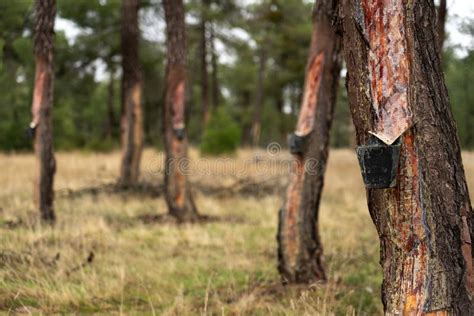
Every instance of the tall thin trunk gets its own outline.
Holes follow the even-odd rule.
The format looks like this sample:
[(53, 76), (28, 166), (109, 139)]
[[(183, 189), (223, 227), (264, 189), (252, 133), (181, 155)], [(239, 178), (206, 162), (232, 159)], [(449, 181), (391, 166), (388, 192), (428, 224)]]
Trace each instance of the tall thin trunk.
[(218, 78), (218, 59), (215, 47), (215, 23), (211, 22), (210, 27), (210, 40), (209, 38), (210, 46), (210, 51), (212, 70), (212, 105), (214, 109), (219, 105), (220, 99), (220, 88)]
[(203, 119), (203, 127), (206, 128), (209, 118), (209, 83), (208, 60), (208, 20), (207, 18), (209, 6), (209, 0), (202, 0), (201, 5), (201, 22), (200, 29), (201, 33), (200, 46), (201, 70), (201, 103)]
[(437, 25), (438, 45), (441, 53), (443, 49), (445, 38), (445, 27), (447, 16), (447, 0), (440, 0), (440, 3), (437, 9)]
[[(242, 124), (242, 133), (241, 144), (246, 147), (249, 146), (249, 148), (252, 144), (251, 133), (252, 123), (249, 119), (248, 121), (244, 121)], [(242, 90), (241, 93), (239, 100), (240, 105), (244, 111), (248, 111), (251, 106), (251, 93), (247, 90)]]
[(341, 66), (341, 43), (340, 38), (333, 29), (332, 21), (336, 12), (337, 0), (322, 0), (315, 3), (313, 14), (313, 32), (307, 67), (304, 93), (296, 130), (290, 141), (290, 148), (294, 157), (293, 168), (283, 208), (280, 210), (278, 236), (278, 248), (279, 270), (284, 282), (299, 283), (305, 283), (317, 280), (325, 280), (326, 276), (322, 262), (322, 245), (319, 237), (318, 222), (319, 209), (324, 181), (324, 175), (328, 154), (329, 138), (338, 88)]
[(32, 109), (32, 121), (30, 126), (34, 131), (34, 148), (38, 163), (37, 175), (34, 186), (35, 200), (43, 221), (52, 223), (55, 221), (54, 202), (54, 176), (56, 169), (56, 163), (53, 150), (52, 119), (52, 115), (54, 84), (53, 49), (54, 45), (54, 24), (56, 12), (56, 4), (55, 0), (36, 0), (36, 7), (35, 34), (35, 53), (36, 69)]
[[(473, 286), (471, 236), (472, 211), (461, 158), (461, 151), (445, 85), (436, 40), (435, 9), (432, 2), (416, 0), (409, 2), (402, 0), (381, 1), (359, 0), (343, 0), (343, 37), (345, 57), (348, 70), (348, 91), (351, 110), (358, 140), (361, 165), (365, 168), (368, 205), (370, 213), (379, 235), (384, 279), (382, 289), (382, 298), (386, 315), (472, 315), (474, 311), (471, 299)], [(371, 177), (379, 174), (389, 182), (391, 178), (381, 173), (385, 170), (391, 171), (393, 166), (395, 173), (395, 186), (386, 184), (375, 190), (373, 184), (380, 184)], [(390, 159), (376, 160), (361, 154), (366, 150), (377, 156), (388, 153)], [(401, 146), (398, 163), (396, 158), (397, 146)]]
[(257, 85), (254, 110), (253, 115), (251, 132), (252, 136), (252, 145), (256, 148), (259, 144), (261, 132), (261, 117), (263, 108), (264, 98), (264, 93), (265, 77), (267, 58), (265, 48), (261, 48), (259, 58), (259, 65), (257, 81)]
[(122, 103), (121, 126), (122, 157), (121, 168), (120, 183), (125, 186), (130, 185), (138, 181), (141, 156), (143, 147), (143, 116), (141, 103), (142, 85), (142, 79), (138, 53), (139, 45), (139, 37), (138, 14), (140, 0), (123, 0), (122, 5), (122, 28), (121, 32), (122, 56), (122, 67), (123, 71), (122, 84)]
[(199, 218), (197, 211), (191, 192), (187, 174), (188, 159), (187, 156), (187, 137), (185, 131), (185, 123), (184, 116), (185, 112), (186, 60), (185, 14), (182, 0), (163, 0), (166, 24), (167, 44), (166, 92), (163, 120), (166, 158), (165, 165), (165, 192), (169, 213), (180, 221), (193, 221)]
[(115, 81), (114, 79), (115, 71), (113, 68), (110, 68), (110, 77), (108, 85), (107, 110), (106, 136), (108, 139), (112, 139), (114, 134), (115, 122), (115, 113), (114, 109), (115, 91), (114, 85)]

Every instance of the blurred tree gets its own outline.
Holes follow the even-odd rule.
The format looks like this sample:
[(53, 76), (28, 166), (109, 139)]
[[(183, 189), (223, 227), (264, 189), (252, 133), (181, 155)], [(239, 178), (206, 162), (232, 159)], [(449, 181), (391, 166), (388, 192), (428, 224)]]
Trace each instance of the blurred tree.
[(460, 141), (463, 147), (471, 149), (474, 148), (474, 130), (473, 126), (474, 122), (474, 92), (471, 88), (471, 84), (474, 80), (474, 50), (469, 50), (466, 56), (462, 58), (457, 58), (451, 53), (445, 54), (443, 58), (443, 64), (446, 64), (445, 76), (454, 115), (455, 118)]
[[(235, 10), (230, 28), (225, 28), (218, 24), (218, 38), (225, 46), (227, 54), (231, 56), (226, 63), (220, 66), (221, 90), (226, 92), (224, 98), (239, 110), (237, 118), (243, 127), (242, 140), (243, 145), (251, 145), (255, 142), (252, 136), (260, 134), (258, 143), (262, 145), (275, 141), (286, 142), (286, 136), (290, 126), (294, 124), (297, 110), (297, 101), (301, 94), (304, 78), (305, 61), (311, 36), (311, 5), (302, 0), (261, 0)], [(257, 128), (260, 124), (260, 133), (253, 133)]]
[[(202, 136), (213, 110), (221, 103), (221, 87), (219, 80), (218, 69), (220, 65), (219, 59), (216, 49), (216, 42), (223, 43), (228, 39), (228, 33), (234, 28), (237, 23), (241, 23), (239, 15), (240, 9), (234, 0), (190, 0), (187, 5), (188, 15), (192, 17), (188, 23), (188, 29), (189, 57), (189, 87), (192, 92), (188, 101), (191, 103), (196, 103), (200, 104), (199, 112), (194, 110), (195, 114), (201, 117), (197, 125), (196, 133), (190, 133), (190, 135)], [(199, 101), (192, 102), (192, 93), (197, 90), (198, 92)], [(193, 85), (199, 86), (197, 89), (193, 89)]]
[(201, 103), (203, 119), (203, 131), (206, 127), (209, 119), (209, 88), (208, 86), (209, 78), (208, 67), (209, 69), (208, 60), (208, 48), (210, 39), (209, 38), (208, 13), (210, 5), (210, 0), (201, 0), (201, 19), (200, 24), (201, 30), (200, 56), (201, 60)]
[(54, 86), (54, 71), (53, 58), (54, 36), (54, 25), (56, 14), (56, 4), (55, 0), (36, 0), (35, 13), (35, 57), (36, 69), (32, 107), (32, 121), (30, 124), (30, 131), (34, 137), (34, 148), (38, 163), (37, 177), (35, 181), (35, 199), (43, 221), (51, 223), (55, 223), (54, 200), (54, 176), (56, 169), (56, 163), (53, 151), (52, 114)]
[(466, 50), (466, 55), (462, 57), (458, 57), (453, 47), (448, 47), (443, 57), (443, 65), (445, 69), (445, 76), (453, 111), (454, 116), (456, 120), (461, 145), (465, 148), (474, 149), (474, 129), (472, 128), (474, 120), (474, 90), (470, 88), (471, 84), (474, 79), (474, 18), (469, 18), (461, 22), (461, 30), (464, 34), (468, 35), (471, 39), (470, 43), (465, 43), (464, 49)]
[[(436, 12), (432, 1), (413, 1), (409, 6), (402, 0), (389, 2), (343, 2), (343, 34), (345, 58), (348, 70), (348, 89), (349, 101), (361, 151), (376, 155), (378, 162), (374, 157), (360, 155), (369, 159), (361, 162), (367, 178), (374, 176), (373, 170), (384, 179), (391, 180), (391, 175), (382, 176), (382, 169), (392, 170), (396, 182), (394, 187), (379, 186), (366, 179), (368, 204), (370, 213), (379, 235), (384, 279), (382, 289), (382, 297), (385, 313), (391, 315), (419, 315), (423, 314), (454, 315), (472, 315), (474, 310), (472, 299), (473, 287), (472, 245), (471, 241), (473, 216), (462, 163), (459, 143), (442, 72), (436, 33)], [(398, 147), (400, 151), (398, 160), (395, 154), (384, 162), (383, 157), (397, 152)]]
[(186, 59), (185, 9), (182, 0), (163, 0), (163, 5), (165, 12), (167, 43), (166, 91), (163, 115), (163, 121), (165, 145), (165, 192), (169, 213), (180, 222), (193, 221), (197, 220), (199, 216), (194, 202), (185, 168), (187, 167), (187, 141), (185, 123)]
[(341, 38), (336, 33), (332, 23), (337, 13), (338, 0), (320, 0), (315, 3), (313, 10), (313, 31), (307, 66), (305, 86), (302, 98), (302, 104), (295, 133), (290, 139), (290, 150), (294, 156), (294, 164), (284, 206), (280, 209), (278, 236), (278, 265), (280, 273), (284, 282), (295, 283), (307, 283), (327, 279), (322, 262), (322, 246), (319, 235), (318, 222), (319, 209), (328, 154), (330, 132), (338, 89), (341, 67)]
[[(260, 146), (275, 141), (286, 142), (287, 133), (295, 126), (304, 80), (304, 68), (311, 30), (309, 2), (304, 0), (261, 0), (248, 2), (223, 0), (210, 0), (207, 15), (207, 53), (209, 114), (220, 104), (230, 110), (231, 119), (242, 127), (242, 144), (252, 145), (251, 132), (259, 97), (258, 91), (262, 91)], [(77, 148), (96, 150), (108, 150), (119, 146), (120, 80), (122, 74), (120, 41), (121, 1), (103, 0), (58, 0), (58, 26), (66, 31), (56, 30), (55, 47), (55, 108), (53, 120), (55, 148), (63, 150)], [(2, 0), (0, 4), (0, 83), (8, 87), (0, 96), (0, 114), (0, 150), (30, 149), (31, 145), (23, 135), (28, 122), (29, 106), (34, 75), (34, 61), (31, 57), (33, 43), (31, 37), (33, 25), (33, 1)], [(140, 28), (139, 56), (142, 72), (145, 144), (161, 146), (161, 115), (164, 98), (165, 40), (163, 34), (164, 18), (160, 0), (142, 0), (139, 18)], [(187, 7), (188, 78), (186, 92), (187, 127), (190, 142), (200, 142), (203, 136), (201, 98), (201, 13), (203, 0), (188, 0)], [(473, 148), (470, 134), (472, 119), (464, 114), (472, 112), (471, 89), (466, 89), (462, 78), (469, 78), (472, 67), (465, 58), (466, 53), (459, 55), (458, 48), (449, 47), (447, 41), (443, 63), (446, 72), (446, 82), (453, 98), (453, 108), (459, 128), (461, 143), (464, 148)], [(345, 97), (341, 91), (335, 115), (331, 145), (348, 146), (352, 135), (349, 112), (344, 104)], [(261, 50), (266, 52), (266, 65), (262, 89), (258, 88)]]
[(252, 144), (255, 148), (259, 145), (261, 132), (261, 122), (263, 106), (264, 99), (265, 95), (264, 96), (265, 77), (267, 60), (267, 56), (265, 48), (261, 48), (258, 55), (258, 69), (257, 84), (255, 102), (253, 114), (251, 132)]
[(142, 95), (142, 77), (138, 51), (139, 47), (139, 36), (138, 13), (140, 4), (140, 0), (123, 0), (122, 5), (122, 23), (121, 36), (122, 58), (122, 98), (121, 131), (122, 155), (120, 178), (120, 183), (125, 186), (133, 184), (138, 181), (141, 157), (143, 146), (143, 112), (141, 103)]
[[(80, 32), (74, 40), (71, 48), (67, 48), (69, 60), (61, 76), (68, 76), (68, 72), (74, 72), (73, 81), (85, 91), (92, 91), (81, 99), (80, 106), (71, 109), (77, 119), (74, 123), (82, 133), (90, 133), (90, 128), (83, 130), (85, 120), (92, 123), (92, 130), (94, 134), (85, 139), (77, 139), (81, 144), (85, 145), (94, 139), (104, 140), (104, 135), (108, 136), (108, 141), (118, 135), (118, 123), (115, 119), (115, 101), (117, 97), (115, 91), (117, 71), (120, 67), (120, 59), (121, 55), (120, 46), (120, 1), (101, 1), (79, 0), (75, 1), (73, 6), (69, 1), (59, 0), (58, 5), (58, 15), (72, 22), (74, 27), (79, 28)], [(99, 66), (103, 66), (103, 73), (109, 73), (108, 88), (104, 96), (103, 107), (95, 105), (96, 110), (92, 119), (84, 111), (84, 105), (91, 103), (90, 96), (95, 93), (98, 85), (93, 83)], [(86, 84), (89, 79), (92, 84)], [(102, 111), (97, 111), (98, 107)]]

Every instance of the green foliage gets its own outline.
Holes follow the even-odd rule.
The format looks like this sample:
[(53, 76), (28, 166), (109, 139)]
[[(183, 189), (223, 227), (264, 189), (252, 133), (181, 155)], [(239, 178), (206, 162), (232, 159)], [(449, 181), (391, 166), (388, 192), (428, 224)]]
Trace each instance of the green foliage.
[[(264, 53), (266, 58), (263, 89), (263, 102), (260, 145), (275, 141), (285, 144), (287, 135), (294, 129), (297, 111), (301, 100), (307, 54), (311, 36), (311, 2), (303, 0), (264, 0), (248, 2), (236, 1), (209, 0), (209, 6), (203, 8), (203, 0), (188, 0), (186, 4), (187, 16), (188, 70), (186, 109), (189, 141), (193, 143), (204, 141), (202, 148), (209, 146), (209, 138), (215, 131), (204, 132), (202, 124), (201, 87), (201, 17), (205, 16), (208, 22), (214, 26), (217, 57), (217, 85), (220, 89), (219, 104), (232, 111), (232, 116), (239, 127), (239, 136), (230, 137), (234, 140), (241, 138), (240, 143), (246, 145), (250, 143), (250, 130), (255, 109), (260, 56)], [(121, 1), (101, 0), (57, 0), (59, 19), (68, 22), (78, 35), (69, 39), (64, 32), (56, 30), (54, 59), (56, 76), (53, 108), (54, 140), (56, 149), (77, 149), (105, 150), (119, 146), (119, 136), (121, 60), (120, 41)], [(33, 0), (2, 0), (0, 4), (0, 108), (0, 151), (31, 150), (31, 141), (23, 135), (31, 119), (31, 104), (35, 67), (33, 55)], [(165, 33), (161, 0), (142, 0), (140, 16), (141, 20), (140, 58), (144, 80), (143, 97), (145, 144), (157, 147), (162, 145), (162, 112), (165, 83)], [(469, 85), (474, 79), (474, 65), (472, 42), (465, 47), (466, 54), (459, 58), (448, 45), (443, 59), (446, 83), (463, 148), (474, 148), (474, 91)], [(344, 84), (342, 79), (331, 137), (331, 146), (348, 147), (354, 134)], [(111, 139), (105, 137), (108, 119), (108, 99), (113, 99), (114, 125)], [(461, 29), (473, 38), (474, 21), (467, 19)], [(210, 73), (209, 86), (214, 86), (214, 79)], [(113, 95), (108, 94), (110, 81), (113, 88)], [(212, 120), (219, 120), (219, 110)]]
[(471, 39), (470, 43), (466, 43), (464, 48), (467, 54), (461, 58), (457, 57), (453, 49), (449, 48), (444, 52), (443, 59), (444, 72), (454, 117), (457, 124), (458, 133), (462, 148), (474, 149), (474, 91), (472, 88), (472, 82), (474, 82), (474, 18), (468, 18), (461, 22), (461, 31), (467, 35), (469, 35)]
[(210, 120), (207, 128), (204, 134), (200, 148), (202, 153), (208, 155), (218, 155), (228, 153), (233, 153), (239, 147), (241, 136), (241, 130), (239, 126), (232, 118), (229, 113), (228, 109), (221, 107), (213, 113)]
[(474, 92), (472, 89), (472, 82), (474, 82), (474, 51), (470, 51), (466, 57), (459, 59), (455, 59), (451, 61), (445, 74), (446, 74), (447, 84), (453, 112), (457, 124), (458, 132), (461, 144), (466, 148), (474, 148), (474, 130), (473, 126), (474, 122)]

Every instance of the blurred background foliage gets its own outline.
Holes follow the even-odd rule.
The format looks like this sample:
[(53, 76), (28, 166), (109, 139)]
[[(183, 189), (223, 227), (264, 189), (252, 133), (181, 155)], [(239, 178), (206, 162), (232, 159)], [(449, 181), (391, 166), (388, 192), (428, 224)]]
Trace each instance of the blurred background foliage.
[[(311, 31), (311, 3), (303, 0), (268, 0), (254, 1), (222, 0), (187, 0), (188, 68), (187, 107), (188, 132), (190, 141), (209, 154), (233, 151), (237, 146), (252, 144), (250, 131), (259, 93), (263, 94), (261, 121), (262, 130), (259, 142), (261, 146), (276, 141), (285, 144), (287, 135), (294, 127), (304, 80), (304, 72)], [(56, 25), (55, 53), (54, 138), (56, 149), (110, 150), (119, 147), (120, 89), (120, 0), (58, 0), (58, 17)], [(0, 151), (31, 150), (31, 141), (26, 138), (25, 131), (31, 118), (30, 111), (34, 73), (32, 38), (33, 0), (2, 0), (0, 4), (0, 115)], [(163, 102), (165, 55), (164, 19), (159, 0), (142, 0), (140, 15), (141, 36), (140, 55), (144, 79), (143, 105), (145, 113), (145, 140), (147, 145), (161, 147), (161, 117)], [(463, 47), (464, 54), (457, 54), (457, 47), (447, 41), (443, 55), (445, 75), (462, 146), (466, 149), (474, 149), (474, 89), (469, 88), (474, 81), (474, 50), (471, 44)], [(334, 147), (354, 146), (354, 137), (343, 79), (342, 79), (331, 140)], [(202, 111), (201, 57), (202, 21), (204, 17), (208, 26), (207, 60), (209, 73), (211, 102), (209, 123), (204, 127)], [(474, 37), (474, 20), (460, 21), (463, 32)]]

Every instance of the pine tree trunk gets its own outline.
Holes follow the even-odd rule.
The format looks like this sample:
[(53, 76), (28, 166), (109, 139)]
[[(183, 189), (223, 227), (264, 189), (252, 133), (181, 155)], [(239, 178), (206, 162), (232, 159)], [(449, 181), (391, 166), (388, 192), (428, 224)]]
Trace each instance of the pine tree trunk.
[(445, 27), (447, 16), (447, 0), (440, 0), (440, 3), (437, 9), (437, 25), (438, 43), (440, 51), (442, 53), (443, 49), (445, 38)]
[(472, 212), (461, 157), (461, 152), (442, 72), (437, 46), (435, 9), (432, 2), (415, 0), (410, 2), (402, 0), (381, 1), (359, 0), (354, 1), (344, 0), (342, 17), (344, 50), (348, 71), (348, 90), (350, 105), (359, 145), (367, 145), (373, 132), (389, 144), (400, 135), (401, 152), (396, 177), (396, 186), (392, 188), (367, 190), (368, 207), (380, 239), (381, 257), (384, 279), (382, 289), (382, 299), (386, 315), (472, 315), (474, 311), (471, 299), (473, 285), (470, 224), (472, 220)]
[(114, 79), (115, 70), (114, 69), (109, 67), (110, 71), (110, 77), (108, 86), (107, 107), (107, 118), (106, 133), (106, 137), (111, 140), (114, 136), (115, 121), (114, 102), (115, 98)]
[(138, 181), (141, 156), (143, 147), (143, 116), (141, 103), (142, 85), (142, 81), (138, 50), (139, 48), (139, 33), (138, 18), (139, 4), (140, 0), (123, 0), (122, 7), (122, 67), (123, 71), (122, 82), (122, 102), (121, 125), (122, 156), (120, 182), (124, 187), (133, 184)]
[(257, 82), (257, 87), (255, 101), (255, 105), (253, 115), (251, 132), (252, 136), (252, 146), (257, 147), (260, 141), (261, 127), (261, 117), (263, 108), (264, 98), (265, 75), (267, 59), (265, 50), (263, 47), (260, 52), (259, 61), (259, 66)]
[(165, 102), (163, 120), (166, 158), (165, 165), (165, 192), (169, 213), (181, 222), (197, 220), (199, 216), (191, 193), (190, 186), (187, 176), (187, 138), (185, 132), (185, 122), (184, 118), (185, 110), (186, 60), (185, 14), (182, 0), (163, 0), (165, 13), (167, 40), (167, 53), (166, 86)]
[(52, 115), (54, 84), (53, 49), (54, 43), (54, 24), (56, 12), (56, 4), (55, 0), (36, 0), (36, 7), (35, 34), (35, 53), (36, 69), (32, 109), (32, 122), (30, 126), (34, 131), (34, 148), (38, 163), (37, 175), (34, 186), (35, 200), (43, 221), (53, 223), (55, 222), (54, 201), (54, 176), (56, 169), (56, 164), (53, 149), (52, 120)]
[(201, 32), (200, 47), (201, 69), (201, 103), (203, 119), (203, 131), (207, 125), (209, 118), (209, 84), (208, 61), (208, 23), (207, 18), (209, 6), (209, 0), (202, 0), (201, 3)]
[(210, 50), (212, 70), (212, 105), (215, 110), (218, 107), (220, 102), (220, 88), (218, 78), (218, 58), (216, 53), (215, 44), (215, 23), (210, 23)]
[(326, 279), (325, 273), (322, 263), (322, 245), (319, 237), (318, 222), (319, 209), (328, 153), (330, 129), (333, 119), (341, 67), (341, 40), (332, 27), (332, 21), (336, 12), (337, 0), (322, 0), (315, 3), (313, 14), (313, 32), (307, 67), (304, 94), (294, 137), (302, 141), (301, 146), (290, 141), (290, 146), (294, 157), (293, 168), (284, 205), (280, 211), (278, 237), (279, 271), (284, 282), (297, 283), (305, 283)]

